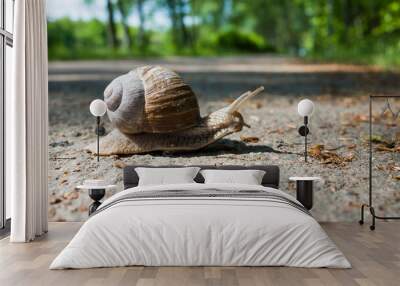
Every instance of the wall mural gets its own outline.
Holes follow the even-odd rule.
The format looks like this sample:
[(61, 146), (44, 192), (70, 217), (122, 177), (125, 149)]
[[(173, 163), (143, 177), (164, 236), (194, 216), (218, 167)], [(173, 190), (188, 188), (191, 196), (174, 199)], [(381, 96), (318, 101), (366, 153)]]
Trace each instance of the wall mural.
[[(72, 1), (48, 0), (49, 109), (50, 131), (49, 136), (49, 218), (53, 221), (82, 221), (88, 218), (88, 208), (92, 201), (86, 191), (76, 188), (86, 180), (102, 179), (118, 186), (115, 190), (107, 191), (106, 196), (122, 190), (122, 169), (129, 164), (161, 165), (180, 164), (232, 164), (236, 165), (275, 164), (281, 167), (281, 190), (295, 195), (295, 183), (288, 180), (293, 176), (315, 176), (323, 179), (315, 184), (313, 215), (320, 221), (359, 221), (360, 205), (368, 200), (369, 164), (369, 95), (399, 95), (400, 85), (400, 43), (399, 4), (397, 0), (377, 1), (354, 0), (350, 1), (274, 1), (258, 0), (244, 1), (222, 0), (183, 1), (77, 0)], [(399, 125), (400, 98), (377, 98), (373, 106), (373, 167), (374, 205), (379, 214), (389, 216), (398, 215), (400, 208), (400, 134)], [(309, 118), (308, 163), (304, 157), (304, 137), (297, 131), (304, 123), (296, 107), (302, 99), (311, 99), (315, 106), (314, 114)], [(101, 119), (100, 157), (98, 162), (95, 153), (97, 149), (96, 118), (90, 113), (89, 106), (94, 99), (104, 99), (109, 110)], [(160, 102), (155, 94), (162, 89), (166, 101)]]
[[(183, 67), (178, 59), (174, 62), (160, 60), (157, 64), (165, 67), (165, 73), (174, 70), (180, 75), (179, 79), (193, 90), (193, 104), (198, 103), (201, 116), (195, 111), (192, 133), (205, 124), (204, 118), (235, 104), (239, 95), (263, 85), (266, 90), (243, 103), (239, 110), (241, 115), (236, 115), (241, 128), (222, 130), (222, 136), (214, 137), (198, 150), (183, 150), (176, 148), (157, 151), (146, 149), (148, 142), (141, 146), (135, 138), (127, 144), (115, 133), (136, 126), (114, 127), (111, 123), (118, 115), (118, 108), (124, 107), (113, 102), (124, 102), (114, 90), (132, 84), (128, 72), (142, 66), (143, 62), (130, 61), (120, 66), (111, 67), (105, 62), (95, 62), (86, 68), (69, 63), (50, 64), (49, 102), (50, 110), (50, 164), (49, 183), (50, 187), (49, 216), (52, 221), (85, 221), (91, 200), (86, 192), (75, 187), (86, 179), (104, 179), (119, 186), (115, 191), (107, 192), (106, 197), (122, 189), (122, 167), (131, 164), (233, 164), (237, 165), (266, 164), (276, 164), (282, 168), (281, 189), (294, 194), (295, 186), (287, 179), (291, 176), (320, 176), (324, 180), (316, 184), (314, 207), (312, 211), (316, 218), (322, 221), (343, 221), (358, 220), (360, 203), (367, 200), (368, 182), (368, 94), (393, 94), (399, 87), (398, 75), (379, 71), (365, 71), (363, 67), (302, 64), (296, 61), (284, 60), (277, 62), (273, 57), (246, 57), (246, 62), (240, 57), (223, 60), (216, 66), (211, 59), (204, 59), (201, 66), (186, 59)], [(400, 139), (399, 120), (400, 100), (376, 99), (373, 112), (374, 170), (373, 182), (376, 189), (376, 206), (387, 215), (394, 215), (400, 204), (398, 188), (400, 176), (399, 154)], [(89, 112), (89, 103), (96, 98), (103, 98), (104, 89), (106, 102), (114, 109), (101, 121), (107, 133), (101, 138), (100, 161), (90, 152), (96, 144), (96, 120)], [(304, 122), (297, 112), (297, 103), (306, 96), (315, 102), (315, 111), (309, 121), (309, 162), (305, 164), (303, 153), (303, 139), (297, 130)], [(141, 108), (129, 106), (135, 124), (142, 121)], [(158, 146), (164, 142), (155, 138), (148, 141)], [(160, 122), (168, 126), (170, 122)], [(298, 72), (299, 66), (303, 72)]]

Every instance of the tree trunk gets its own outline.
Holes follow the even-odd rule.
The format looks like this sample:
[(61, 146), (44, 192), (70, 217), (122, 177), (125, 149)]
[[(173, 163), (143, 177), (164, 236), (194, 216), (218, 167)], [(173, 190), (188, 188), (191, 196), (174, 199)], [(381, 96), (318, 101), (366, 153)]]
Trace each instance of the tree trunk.
[(130, 35), (130, 30), (129, 26), (127, 22), (127, 18), (128, 16), (123, 4), (121, 0), (117, 0), (117, 6), (119, 11), (121, 15), (121, 22), (123, 27), (124, 33), (125, 42), (128, 49), (130, 49), (132, 46), (132, 41)]
[(139, 17), (139, 29), (137, 37), (139, 45), (142, 49), (145, 45), (145, 29), (144, 31), (145, 17), (143, 7), (143, 0), (137, 0), (137, 9)]
[(217, 10), (212, 14), (213, 20), (212, 18), (213, 25), (215, 29), (219, 29), (222, 27), (225, 20), (225, 4), (226, 6), (225, 0), (218, 0), (216, 5), (218, 6)]
[(196, 43), (198, 39), (199, 35), (199, 24), (197, 23), (195, 23), (194, 19), (199, 18), (200, 18), (200, 14), (198, 10), (198, 1), (196, 0), (190, 0), (190, 15), (192, 19), (192, 24), (190, 28), (190, 31), (192, 46), (193, 51), (196, 55)]
[(185, 15), (184, 8), (184, 4), (182, 0), (178, 0), (178, 3), (179, 11), (177, 16), (178, 20), (181, 38), (181, 42), (185, 45), (190, 44), (191, 40), (186, 26), (184, 21)]
[(167, 1), (168, 12), (171, 20), (172, 28), (172, 35), (174, 42), (175, 46), (179, 49), (181, 48), (181, 43), (179, 39), (178, 32), (179, 34), (178, 27), (178, 17), (176, 9), (176, 1), (174, 0), (167, 0), (166, 3)]
[(334, 19), (334, 0), (328, 0), (327, 3), (328, 7), (327, 16), (327, 31), (329, 36), (332, 36), (334, 33), (334, 27), (333, 23)]
[(353, 6), (351, 2), (351, 0), (344, 0), (343, 8), (344, 22), (346, 28), (352, 27), (351, 26), (353, 22)]
[(114, 9), (113, 4), (111, 0), (107, 0), (108, 21), (109, 39), (109, 45), (114, 49), (118, 47), (118, 40), (116, 34), (116, 26), (114, 16)]

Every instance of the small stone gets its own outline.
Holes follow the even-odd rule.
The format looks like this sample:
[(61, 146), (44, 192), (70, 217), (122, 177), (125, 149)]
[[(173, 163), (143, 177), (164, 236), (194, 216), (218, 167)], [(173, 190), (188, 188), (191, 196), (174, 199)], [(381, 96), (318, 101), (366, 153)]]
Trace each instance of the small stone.
[(51, 218), (55, 217), (56, 213), (56, 209), (54, 207), (50, 207), (48, 210), (48, 214), (49, 218)]
[(72, 205), (72, 201), (70, 200), (65, 200), (64, 202), (63, 200), (63, 204), (64, 208), (66, 206), (71, 206)]
[(51, 205), (60, 203), (61, 202), (63, 201), (58, 197), (54, 196), (51, 196), (49, 200), (49, 202)]
[(258, 137), (252, 136), (245, 136), (241, 135), (240, 138), (243, 142), (248, 143), (258, 143), (260, 139)]
[(74, 200), (79, 198), (79, 192), (76, 191), (72, 191), (64, 194), (64, 198), (68, 200)]
[(73, 143), (68, 141), (69, 140), (67, 140), (63, 141), (53, 142), (48, 145), (51, 147), (67, 147), (73, 145)]
[(116, 161), (115, 161), (113, 165), (114, 165), (114, 167), (122, 169), (126, 167), (127, 166), (126, 163), (120, 160)]
[(81, 206), (80, 204), (79, 211), (80, 212), (87, 212), (88, 211), (88, 207), (87, 206), (82, 204)]

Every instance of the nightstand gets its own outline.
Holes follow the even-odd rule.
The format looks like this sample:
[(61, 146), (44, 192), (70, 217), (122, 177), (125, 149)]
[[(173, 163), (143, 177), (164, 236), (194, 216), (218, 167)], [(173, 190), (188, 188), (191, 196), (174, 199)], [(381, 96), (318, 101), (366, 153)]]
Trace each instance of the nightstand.
[(319, 181), (322, 179), (319, 177), (290, 177), (289, 180), (294, 181), (296, 181), (296, 197), (299, 202), (303, 204), (303, 206), (309, 210), (311, 210), (313, 206), (313, 185), (314, 181)]
[(89, 206), (89, 216), (97, 210), (97, 209), (101, 204), (100, 200), (104, 197), (105, 194), (107, 189), (111, 189), (116, 187), (116, 185), (93, 186), (89, 185), (81, 185), (76, 187), (78, 188), (76, 189), (84, 189), (88, 190), (89, 196), (94, 202)]

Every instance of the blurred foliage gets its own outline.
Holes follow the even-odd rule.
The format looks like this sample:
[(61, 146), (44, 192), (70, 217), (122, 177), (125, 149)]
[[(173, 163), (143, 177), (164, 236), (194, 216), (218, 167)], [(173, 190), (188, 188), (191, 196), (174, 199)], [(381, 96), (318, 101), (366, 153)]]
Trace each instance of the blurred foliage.
[[(58, 59), (131, 58), (135, 57), (181, 55), (214, 55), (276, 52), (318, 60), (326, 60), (373, 64), (391, 67), (400, 65), (400, 0), (216, 0), (106, 0), (105, 10), (108, 16), (106, 22), (94, 19), (85, 21), (72, 21), (68, 17), (48, 22), (49, 59)], [(161, 12), (168, 16), (169, 22), (165, 27), (155, 29), (151, 24), (157, 16), (155, 11)], [(140, 23), (136, 26), (131, 26), (128, 20), (131, 15), (135, 15)], [(90, 6), (93, 0), (81, 0)]]

